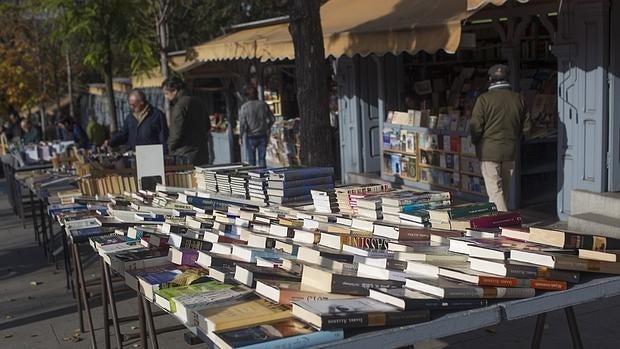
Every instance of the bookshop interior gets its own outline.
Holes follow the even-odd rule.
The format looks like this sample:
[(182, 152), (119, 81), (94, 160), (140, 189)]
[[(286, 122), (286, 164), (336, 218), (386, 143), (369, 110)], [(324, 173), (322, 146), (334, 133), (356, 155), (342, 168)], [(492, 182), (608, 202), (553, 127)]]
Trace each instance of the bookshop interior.
[[(541, 346), (547, 313), (564, 310), (570, 339), (576, 349), (583, 346), (574, 306), (620, 295), (620, 236), (603, 231), (576, 231), (557, 221), (560, 208), (559, 138), (563, 136), (558, 98), (560, 63), (552, 48), (564, 16), (576, 16), (576, 6), (559, 15), (556, 1), (519, 1), (516, 21), (499, 1), (468, 1), (469, 7), (490, 6), (458, 20), (460, 40), (453, 50), (416, 48), (391, 52), (329, 56), (330, 132), (324, 136), (334, 137), (338, 163), (331, 167), (301, 166), (294, 62), (289, 59), (208, 59), (185, 62), (185, 54), (171, 55), (172, 68), (183, 74), (191, 92), (203, 100), (210, 115), (213, 142), (211, 164), (195, 165), (182, 156), (165, 153), (162, 145), (137, 146), (134, 152), (99, 152), (76, 148), (73, 142), (49, 142), (12, 146), (1, 158), (8, 200), (22, 227), (33, 226), (35, 241), (74, 301), (76, 335), (94, 347), (165, 347), (161, 333), (175, 331), (176, 341), (202, 348), (399, 348), (530, 317), (537, 319), (527, 341), (534, 349)], [(507, 212), (488, 200), (479, 161), (468, 130), (476, 98), (488, 88), (488, 69), (497, 64), (507, 65), (513, 90), (520, 92), (534, 125), (531, 132), (519, 145)], [(249, 166), (239, 139), (240, 92), (247, 83), (254, 84), (276, 118), (267, 147), (267, 167)], [(153, 106), (164, 108), (160, 78), (115, 81), (126, 109), (127, 83), (144, 90)], [(105, 102), (100, 86), (93, 86), (79, 105), (105, 124)], [(522, 208), (549, 206), (554, 220), (543, 223), (529, 221)], [(177, 326), (165, 329), (158, 325), (162, 316), (173, 318)], [(340, 7), (342, 0), (329, 0), (321, 11)], [(351, 179), (355, 171), (366, 178), (363, 184)], [(220, 45), (226, 38), (202, 45)]]

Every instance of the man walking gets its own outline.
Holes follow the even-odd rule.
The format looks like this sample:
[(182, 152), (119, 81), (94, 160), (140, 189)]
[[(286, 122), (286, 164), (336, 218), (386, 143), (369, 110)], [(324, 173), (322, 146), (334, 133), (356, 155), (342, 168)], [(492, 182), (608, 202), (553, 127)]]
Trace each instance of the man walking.
[(172, 154), (184, 156), (194, 165), (202, 165), (210, 163), (209, 155), (208, 142), (211, 126), (209, 117), (205, 107), (200, 99), (189, 95), (185, 88), (184, 82), (176, 77), (172, 77), (165, 80), (162, 85), (164, 96), (170, 103), (171, 107), (170, 114), (170, 135), (168, 141), (168, 146), (169, 150)]
[(122, 131), (112, 136), (111, 140), (105, 142), (103, 147), (125, 144), (128, 150), (135, 150), (136, 145), (145, 145), (162, 144), (165, 152), (166, 150), (166, 143), (168, 136), (168, 129), (165, 116), (162, 111), (148, 103), (145, 95), (140, 89), (135, 89), (129, 92), (128, 102), (132, 113), (126, 116)]
[(266, 151), (269, 140), (271, 128), (275, 121), (274, 116), (266, 102), (260, 101), (259, 102), (256, 87), (250, 86), (245, 89), (245, 94), (248, 101), (241, 106), (239, 113), (240, 137), (241, 144), (245, 135), (246, 139), (246, 149), (249, 165), (258, 165), (266, 168)]
[(507, 204), (511, 181), (513, 177), (515, 154), (522, 135), (530, 132), (531, 122), (523, 100), (517, 93), (512, 91), (508, 78), (508, 68), (504, 65), (495, 65), (488, 70), (490, 86), (489, 90), (478, 97), (474, 106), (470, 127), (471, 140), (476, 147), (477, 156), (481, 162), (481, 169), (490, 203), (495, 203), (499, 211), (507, 211)]

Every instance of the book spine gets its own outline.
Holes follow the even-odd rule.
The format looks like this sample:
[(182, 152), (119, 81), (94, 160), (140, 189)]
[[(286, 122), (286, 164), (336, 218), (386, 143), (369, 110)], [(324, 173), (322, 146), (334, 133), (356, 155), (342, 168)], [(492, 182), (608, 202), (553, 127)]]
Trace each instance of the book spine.
[(384, 238), (378, 237), (369, 237), (357, 236), (345, 235), (341, 237), (342, 244), (350, 245), (355, 247), (372, 249), (387, 250), (389, 240)]
[(375, 325), (372, 320), (374, 316), (376, 316), (379, 314), (369, 314), (369, 318), (371, 323), (373, 323), (369, 325), (380, 326), (399, 326), (417, 323), (426, 321), (430, 320), (430, 310), (404, 310), (406, 311), (385, 313), (384, 323)]
[(452, 219), (464, 218), (472, 216), (492, 213), (497, 211), (495, 204), (489, 203), (488, 204), (480, 205), (469, 206), (460, 208), (453, 208), (448, 211), (449, 218)]
[(518, 280), (513, 278), (494, 277), (484, 276), (478, 276), (478, 285), (482, 286), (499, 287), (518, 287)]
[(522, 216), (518, 213), (510, 213), (503, 215), (498, 215), (486, 216), (475, 218), (470, 220), (470, 226), (473, 228), (496, 228), (502, 226), (507, 226), (522, 225)]
[(453, 299), (429, 300), (405, 299), (405, 310), (430, 310), (453, 309), (472, 309), (482, 307), (489, 305), (489, 301), (485, 299), (464, 298), (462, 299), (455, 298)]
[(389, 289), (394, 288), (402, 288), (405, 283), (401, 281), (389, 280), (382, 280), (337, 274), (333, 274), (331, 289), (333, 293), (352, 294), (350, 295), (368, 296), (370, 288), (385, 288)]
[(525, 287), (529, 287), (537, 289), (546, 290), (559, 291), (567, 289), (567, 283), (564, 281), (549, 280), (541, 279), (535, 279), (531, 280), (527, 280)]
[[(381, 326), (385, 325), (385, 314), (378, 314), (378, 316), (375, 316), (368, 314), (353, 313), (355, 314), (333, 315), (325, 315), (321, 316), (321, 330), (328, 330), (344, 328), (352, 328), (374, 326)], [(373, 316), (373, 325), (369, 324), (369, 317)]]
[(428, 232), (420, 230), (406, 229), (401, 227), (399, 231), (399, 235), (398, 240), (401, 241), (426, 241), (430, 240), (430, 235)]

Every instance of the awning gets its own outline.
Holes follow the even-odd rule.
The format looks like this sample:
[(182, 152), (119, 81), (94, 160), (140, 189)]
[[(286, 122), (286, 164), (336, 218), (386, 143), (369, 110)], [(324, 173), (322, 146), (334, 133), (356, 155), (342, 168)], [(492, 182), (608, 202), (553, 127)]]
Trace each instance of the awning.
[[(455, 52), (459, 44), (461, 32), (461, 22), (490, 2), (501, 6), (506, 0), (358, 0), (331, 0), (321, 7), (321, 16), (326, 56), (339, 57), (343, 55), (351, 56), (358, 54), (365, 56), (373, 53), (380, 55), (388, 53), (398, 54), (404, 52), (415, 53), (422, 50), (432, 52), (442, 49), (450, 53)], [(264, 27), (244, 30), (226, 35), (194, 48), (198, 60), (207, 61), (233, 59), (258, 58), (262, 60), (294, 59), (294, 50), (287, 24), (277, 24)]]

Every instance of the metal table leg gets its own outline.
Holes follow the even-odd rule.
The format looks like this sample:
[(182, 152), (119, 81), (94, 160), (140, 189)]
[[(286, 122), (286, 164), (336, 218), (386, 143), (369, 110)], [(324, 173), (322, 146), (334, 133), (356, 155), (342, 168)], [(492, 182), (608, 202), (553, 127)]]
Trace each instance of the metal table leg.
[(107, 290), (107, 294), (109, 299), (109, 303), (111, 307), (112, 313), (112, 319), (116, 337), (117, 348), (122, 348), (122, 335), (119, 324), (118, 319), (118, 315), (115, 301), (114, 292), (112, 286), (112, 282), (110, 274), (110, 269), (108, 265), (101, 258), (101, 262), (104, 264), (103, 267), (105, 276), (104, 279)]
[(571, 337), (573, 344), (574, 349), (583, 349), (583, 344), (580, 335), (574, 310), (575, 309), (571, 306), (564, 309), (570, 331)]
[(75, 250), (77, 250), (72, 247), (76, 244), (71, 243), (71, 257), (74, 264), (73, 271), (72, 276), (73, 274), (72, 290), (74, 297), (76, 300), (77, 307), (79, 318), (80, 332), (85, 334), (84, 322), (82, 308), (82, 301), (80, 291), (81, 288), (86, 286), (84, 285), (80, 286), (80, 279), (78, 273), (78, 261), (79, 255), (76, 255)]
[(154, 321), (149, 301), (141, 295), (142, 301), (143, 307), (144, 307), (146, 323), (148, 328), (148, 333), (152, 347), (154, 349), (158, 349), (157, 333), (154, 325)]
[(535, 329), (531, 344), (531, 348), (534, 349), (539, 349), (540, 347), (543, 332), (546, 318), (546, 313), (542, 313), (537, 316)]
[(107, 287), (106, 289), (105, 276), (104, 262), (101, 258), (100, 264), (101, 268), (100, 269), (101, 275), (100, 273), (101, 283), (101, 298), (103, 318), (103, 324), (102, 324), (104, 331), (104, 345), (106, 349), (111, 349), (110, 340), (109, 319), (108, 310)]
[(142, 348), (146, 349), (148, 348), (146, 331), (146, 323), (144, 307), (142, 303), (142, 298), (139, 291), (137, 293), (138, 310), (139, 312), (138, 317), (139, 315), (140, 340), (141, 349)]
[(85, 309), (86, 309), (88, 320), (89, 330), (91, 333), (92, 348), (96, 349), (97, 347), (94, 329), (91, 311), (90, 306), (87, 295), (86, 289), (86, 285), (83, 273), (80, 255), (79, 248), (77, 244), (73, 244), (74, 255), (76, 260), (76, 267), (80, 284), (81, 284), (80, 290)]

